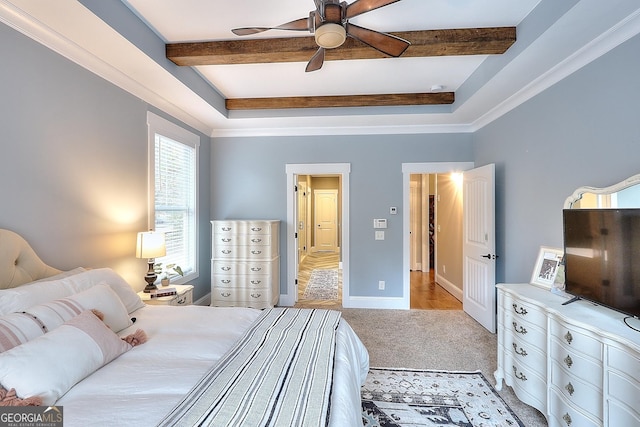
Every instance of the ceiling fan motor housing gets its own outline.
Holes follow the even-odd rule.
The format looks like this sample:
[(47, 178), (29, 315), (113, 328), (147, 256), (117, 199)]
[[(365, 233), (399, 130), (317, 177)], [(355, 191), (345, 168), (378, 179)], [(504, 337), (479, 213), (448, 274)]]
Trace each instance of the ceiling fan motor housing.
[(345, 42), (347, 35), (344, 24), (345, 16), (345, 11), (344, 4), (329, 3), (325, 3), (322, 13), (323, 16), (321, 24), (315, 28), (315, 40), (318, 45), (326, 49), (331, 49), (339, 47)]

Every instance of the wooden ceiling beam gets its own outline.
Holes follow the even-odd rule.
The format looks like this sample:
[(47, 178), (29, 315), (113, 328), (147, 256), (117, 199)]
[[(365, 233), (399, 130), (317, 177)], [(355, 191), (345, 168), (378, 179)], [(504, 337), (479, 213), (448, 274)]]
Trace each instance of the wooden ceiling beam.
[[(176, 43), (166, 45), (166, 57), (179, 66), (220, 65), (287, 62), (307, 62), (318, 48), (313, 37), (291, 37), (289, 38), (252, 39), (242, 39), (223, 41)], [(423, 57), (434, 56), (502, 54), (516, 41), (516, 27), (493, 27), (491, 28), (475, 28), (396, 32), (390, 33), (411, 41), (411, 45), (401, 57)], [(388, 57), (386, 55), (352, 38), (348, 38), (340, 48), (327, 50), (325, 60), (375, 59)]]
[(437, 93), (384, 94), (370, 95), (326, 96), (292, 97), (266, 98), (232, 98), (226, 100), (226, 109), (231, 110), (289, 109), (304, 108), (325, 108), (358, 107), (400, 106), (417, 105), (432, 105), (453, 104), (455, 96), (453, 92), (441, 92)]

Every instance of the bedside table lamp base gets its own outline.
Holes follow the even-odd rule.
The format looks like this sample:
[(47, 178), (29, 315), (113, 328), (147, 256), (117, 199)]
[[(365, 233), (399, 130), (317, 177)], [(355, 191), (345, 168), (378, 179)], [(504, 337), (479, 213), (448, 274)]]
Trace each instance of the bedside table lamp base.
[(149, 260), (147, 273), (144, 279), (147, 283), (146, 288), (145, 286), (144, 291), (145, 293), (149, 293), (153, 290), (154, 290), (158, 289), (156, 285), (154, 284), (157, 278), (157, 275), (154, 270), (154, 264), (153, 260)]

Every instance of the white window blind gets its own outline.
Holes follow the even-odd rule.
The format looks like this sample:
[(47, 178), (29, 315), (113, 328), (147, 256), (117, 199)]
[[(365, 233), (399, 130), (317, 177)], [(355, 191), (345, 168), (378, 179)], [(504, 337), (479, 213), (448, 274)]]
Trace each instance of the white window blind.
[(153, 228), (166, 234), (166, 256), (155, 260), (165, 266), (171, 264), (180, 266), (187, 279), (194, 278), (197, 274), (197, 208), (196, 210), (198, 184), (197, 179), (197, 161), (199, 138), (195, 135), (154, 115), (149, 119), (150, 131), (150, 139), (154, 138), (150, 159), (153, 165), (150, 183), (153, 187), (153, 203), (150, 203), (153, 213)]

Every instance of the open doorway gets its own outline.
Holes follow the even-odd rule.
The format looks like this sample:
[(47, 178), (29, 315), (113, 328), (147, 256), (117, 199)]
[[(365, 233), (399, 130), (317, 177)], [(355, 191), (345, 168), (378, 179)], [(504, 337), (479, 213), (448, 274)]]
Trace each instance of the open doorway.
[[(287, 272), (286, 293), (280, 295), (280, 305), (287, 306), (294, 306), (298, 301), (298, 297), (301, 292), (299, 284), (299, 269), (311, 263), (313, 256), (317, 255), (322, 256), (327, 255), (325, 262), (332, 266), (337, 262), (339, 273), (339, 290), (337, 299), (331, 300), (335, 307), (349, 307), (351, 303), (349, 299), (349, 193), (350, 163), (339, 163), (333, 164), (324, 163), (320, 164), (286, 164), (287, 184)], [(337, 220), (334, 228), (337, 235), (335, 244), (336, 248), (331, 255), (335, 258), (330, 261), (328, 252), (318, 251), (314, 238), (315, 228), (323, 228), (320, 238), (326, 250), (327, 224), (314, 224), (315, 218), (310, 218), (314, 209), (313, 202), (314, 185), (320, 190), (332, 190), (324, 187), (331, 186), (337, 189), (336, 213)], [(311, 177), (338, 179), (338, 184), (337, 188), (329, 180), (312, 182)], [(301, 195), (296, 190), (305, 186), (305, 194)], [(298, 206), (302, 204), (302, 215), (299, 211)], [(300, 223), (300, 215), (304, 219), (304, 223)], [(313, 267), (308, 274), (310, 278)]]
[(298, 248), (297, 252), (298, 290), (296, 307), (313, 307), (336, 308), (342, 307), (341, 237), (340, 228), (342, 221), (342, 210), (341, 206), (342, 182), (340, 175), (297, 175), (297, 222)]
[[(462, 310), (462, 296), (456, 297), (460, 292), (455, 286), (448, 281), (447, 277), (460, 275), (462, 267), (461, 262), (455, 262), (457, 256), (461, 261), (461, 246), (451, 243), (459, 240), (462, 231), (461, 212), (461, 195), (456, 194), (456, 186), (451, 185), (450, 174), (410, 174), (409, 200), (410, 210), (410, 309), (429, 309)], [(447, 218), (442, 219), (446, 222), (442, 243), (441, 263), (436, 265), (437, 241), (436, 228), (440, 227), (436, 220), (438, 208), (443, 208), (439, 211), (446, 213)], [(449, 266), (449, 276), (441, 271)], [(440, 195), (444, 195), (443, 204), (438, 203)], [(441, 267), (440, 271), (436, 272), (437, 267)], [(440, 193), (437, 189), (440, 182)]]

